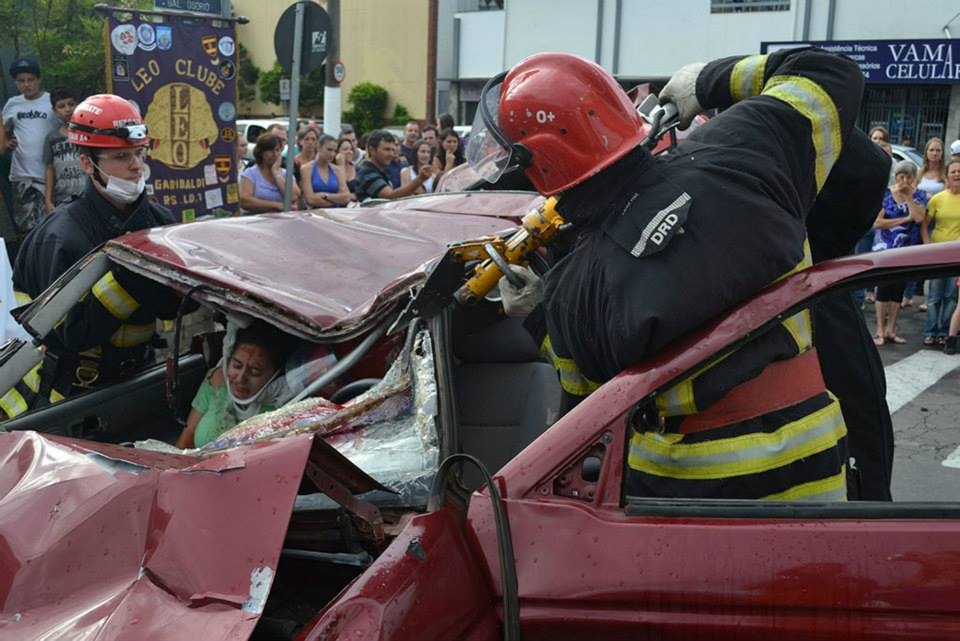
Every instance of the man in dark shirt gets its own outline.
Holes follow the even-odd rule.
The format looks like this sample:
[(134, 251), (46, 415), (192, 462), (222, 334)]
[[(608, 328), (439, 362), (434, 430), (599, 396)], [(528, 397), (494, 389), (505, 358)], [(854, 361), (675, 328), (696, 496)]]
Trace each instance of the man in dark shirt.
[(357, 166), (357, 197), (360, 202), (370, 198), (393, 199), (411, 195), (432, 175), (432, 167), (424, 165), (413, 180), (406, 185), (396, 188), (392, 186), (388, 166), (399, 155), (396, 138), (387, 131), (377, 130), (368, 136), (365, 160)]
[(404, 139), (400, 145), (400, 152), (406, 160), (409, 165), (416, 165), (416, 154), (415, 143), (420, 137), (420, 124), (415, 120), (409, 120), (404, 127)]

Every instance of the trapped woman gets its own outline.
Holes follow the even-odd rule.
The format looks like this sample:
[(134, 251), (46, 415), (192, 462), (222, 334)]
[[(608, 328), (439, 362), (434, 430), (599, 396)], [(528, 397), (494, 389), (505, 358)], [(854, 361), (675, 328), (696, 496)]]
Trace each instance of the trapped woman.
[(258, 321), (248, 328), (241, 329), (229, 323), (223, 344), (224, 356), (218, 365), (209, 372), (193, 400), (184, 430), (175, 445), (182, 449), (202, 447), (243, 420), (261, 413), (277, 409), (293, 396), (284, 376), (283, 366), (293, 346), (290, 338)]

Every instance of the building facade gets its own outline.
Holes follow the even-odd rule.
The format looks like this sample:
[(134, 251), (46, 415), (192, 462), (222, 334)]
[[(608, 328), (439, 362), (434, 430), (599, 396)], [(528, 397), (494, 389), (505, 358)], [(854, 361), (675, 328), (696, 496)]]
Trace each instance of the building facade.
[[(857, 43), (878, 41), (878, 51), (863, 57), (862, 68), (890, 63), (896, 52), (911, 59), (893, 60), (895, 64), (919, 64), (918, 71), (904, 71), (899, 77), (876, 73), (870, 75), (858, 124), (865, 129), (878, 124), (886, 125), (896, 140), (908, 135), (918, 147), (934, 134), (950, 141), (960, 137), (960, 59), (952, 42), (954, 33), (960, 34), (960, 4), (947, 0), (927, 0), (906, 6), (889, 0), (632, 0), (505, 0), (503, 10), (459, 10), (454, 13), (450, 39), (438, 39), (438, 46), (452, 46), (452, 52), (438, 51), (438, 59), (454, 61), (450, 67), (438, 66), (438, 80), (449, 83), (448, 103), (437, 107), (455, 112), (460, 122), (471, 123), (483, 82), (532, 53), (551, 50), (577, 54), (598, 62), (626, 86), (647, 82), (662, 86), (673, 71), (684, 64), (725, 56), (762, 52), (765, 43), (786, 46), (814, 42), (839, 48)], [(924, 63), (939, 66), (939, 73), (919, 71)]]
[[(453, 113), (458, 124), (471, 124), (484, 82), (529, 55), (541, 51), (565, 51), (593, 59), (612, 73), (626, 87), (646, 82), (661, 86), (675, 69), (689, 62), (764, 51), (766, 47), (789, 46), (812, 42), (837, 49), (876, 45), (878, 50), (860, 60), (866, 76), (871, 66), (890, 64), (896, 49), (914, 61), (892, 60), (897, 64), (928, 61), (946, 70), (960, 65), (960, 46), (953, 46), (953, 33), (960, 34), (960, 6), (950, 0), (923, 0), (908, 7), (890, 0), (607, 0), (340, 0), (340, 59), (347, 69), (341, 92), (341, 107), (346, 109), (348, 92), (358, 83), (368, 81), (386, 87), (390, 98), (389, 112), (399, 102), (416, 118), (431, 119), (443, 112)], [(858, 125), (865, 129), (878, 124), (887, 126), (895, 140), (909, 136), (918, 147), (934, 134), (950, 141), (960, 137), (960, 72), (905, 72), (898, 77), (870, 72)], [(273, 40), (276, 22), (292, 1), (233, 0), (234, 14), (248, 16), (251, 22), (239, 28), (239, 37), (260, 69), (270, 69), (275, 59)], [(246, 111), (263, 116), (285, 113), (284, 106), (253, 104)]]
[[(424, 119), (434, 106), (433, 96), (428, 94), (431, 38), (430, 6), (437, 0), (340, 0), (340, 22), (339, 57), (344, 66), (345, 74), (341, 87), (341, 108), (348, 109), (347, 97), (352, 88), (361, 82), (372, 82), (385, 88), (389, 96), (388, 112), (398, 103), (406, 107), (412, 116)], [(274, 38), (277, 23), (285, 10), (294, 4), (294, 0), (232, 0), (234, 15), (247, 17), (249, 22), (238, 27), (238, 40), (247, 50), (253, 62), (263, 71), (271, 69), (276, 61)], [(268, 117), (288, 114), (286, 105), (267, 104), (257, 101), (241, 107), (241, 114)], [(323, 115), (302, 113), (305, 117)], [(317, 3), (328, 9), (326, 1)]]

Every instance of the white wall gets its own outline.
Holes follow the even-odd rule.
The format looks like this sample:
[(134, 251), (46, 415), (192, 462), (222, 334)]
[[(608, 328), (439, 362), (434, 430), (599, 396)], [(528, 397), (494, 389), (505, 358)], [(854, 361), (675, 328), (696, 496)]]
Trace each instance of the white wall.
[(671, 2), (633, 2), (626, 0), (622, 4), (621, 38), (619, 63), (613, 71), (617, 76), (636, 78), (666, 78), (680, 66), (689, 62), (706, 61), (719, 57), (759, 52), (759, 43), (763, 40), (791, 40), (793, 33), (797, 0), (793, 0), (790, 11), (725, 14), (709, 14), (709, 0), (675, 0)]
[[(826, 39), (830, 0), (791, 0), (789, 11), (710, 14), (710, 0), (505, 0), (505, 10), (456, 14), (461, 17), (460, 78), (483, 78), (496, 74), (526, 56), (541, 51), (564, 51), (597, 60), (597, 21), (601, 20), (600, 64), (619, 77), (638, 79), (666, 78), (682, 64), (725, 56), (759, 52), (761, 42), (802, 40), (805, 14), (809, 7), (809, 40)], [(914, 0), (904, 5), (904, 0), (834, 0), (833, 39), (931, 39), (944, 37), (942, 26), (960, 10), (957, 0)], [(619, 4), (621, 15), (618, 56), (614, 57), (615, 37), (613, 22)], [(496, 35), (491, 32), (495, 18), (501, 21), (502, 34), (498, 50)], [(960, 38), (960, 18), (951, 25), (953, 33)]]
[(596, 60), (598, 7), (601, 0), (509, 0), (505, 3), (506, 25), (506, 46), (503, 59), (508, 67), (532, 54), (545, 51), (559, 51), (575, 54), (592, 60)]
[(505, 11), (482, 11), (455, 14), (460, 21), (460, 40), (458, 48), (459, 64), (459, 79), (484, 79), (494, 76), (505, 69), (503, 54), (504, 46), (505, 25), (504, 21)]

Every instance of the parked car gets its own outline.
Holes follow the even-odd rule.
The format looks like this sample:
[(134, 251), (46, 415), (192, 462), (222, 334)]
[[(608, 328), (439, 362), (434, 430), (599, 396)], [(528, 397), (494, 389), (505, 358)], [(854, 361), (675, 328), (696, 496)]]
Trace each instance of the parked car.
[(892, 156), (895, 162), (903, 160), (910, 160), (915, 163), (918, 167), (922, 167), (923, 163), (922, 153), (915, 148), (892, 143), (891, 148)]

